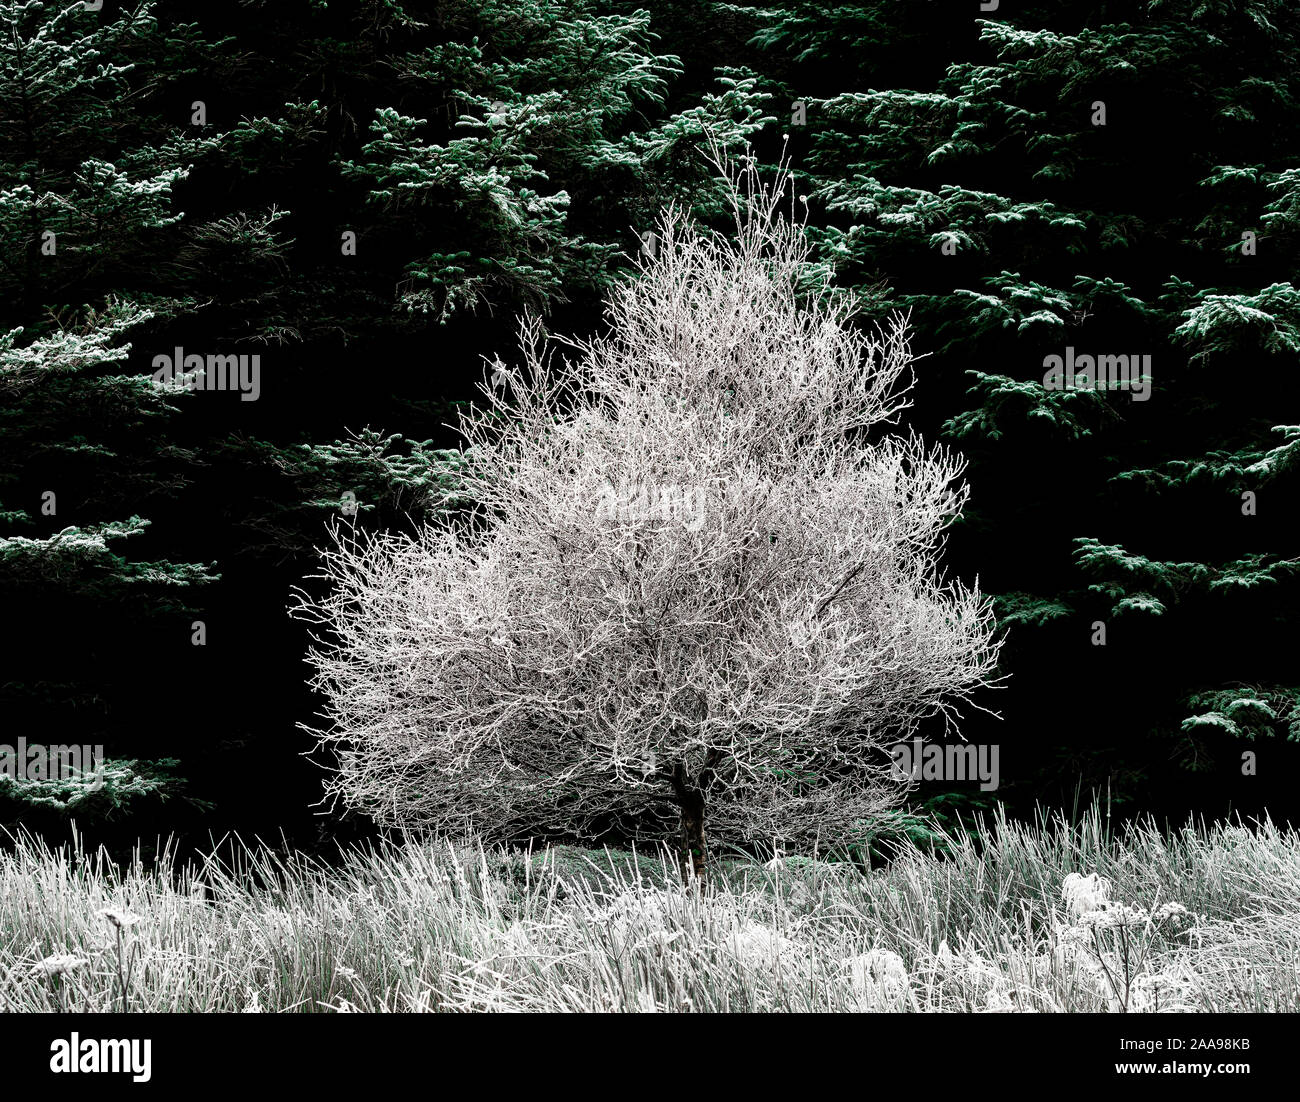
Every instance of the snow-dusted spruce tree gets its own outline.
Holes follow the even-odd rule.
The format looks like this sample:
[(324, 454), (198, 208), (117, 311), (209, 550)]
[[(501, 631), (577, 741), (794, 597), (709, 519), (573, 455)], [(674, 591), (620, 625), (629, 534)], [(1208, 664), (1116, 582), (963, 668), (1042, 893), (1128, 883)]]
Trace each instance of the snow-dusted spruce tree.
[(867, 438), (897, 413), (910, 354), (902, 321), (868, 337), (848, 326), (852, 302), (834, 298), (820, 279), (808, 294), (808, 256), (800, 227), (782, 216), (785, 179), (763, 186), (750, 169), (732, 173), (735, 238), (694, 227), (679, 211), (668, 210), (641, 273), (611, 294), (608, 334), (557, 356), (536, 320), (525, 323), (521, 369), (492, 363), (494, 409), (473, 408), (461, 419), (467, 465), (458, 495), (467, 508), (426, 529), (420, 538), (347, 535), (325, 553), (326, 596), (299, 595), (298, 614), (323, 626), (310, 653), (330, 724), (316, 733), (339, 752), (330, 794), (393, 825), (474, 830), (493, 838), (592, 834), (616, 825), (642, 835), (678, 821), (685, 876), (704, 870), (706, 814), (712, 838), (824, 844), (852, 839), (900, 793), (885, 748), (937, 711), (947, 715), (985, 681), (997, 657), (989, 608), (978, 592), (936, 578), (942, 526), (963, 503), (959, 461), (912, 438)]

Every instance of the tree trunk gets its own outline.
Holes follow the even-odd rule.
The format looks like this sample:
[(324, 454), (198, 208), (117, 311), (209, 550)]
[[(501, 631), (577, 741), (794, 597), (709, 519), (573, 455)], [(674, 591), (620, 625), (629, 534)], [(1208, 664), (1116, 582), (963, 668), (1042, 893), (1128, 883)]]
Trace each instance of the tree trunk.
[(704, 830), (705, 799), (702, 787), (691, 786), (687, 781), (684, 768), (679, 765), (674, 775), (674, 790), (680, 809), (680, 821), (681, 827), (680, 846), (681, 871), (684, 884), (690, 886), (693, 877), (697, 884), (702, 881), (705, 871), (707, 853)]
[(682, 872), (684, 883), (690, 884), (692, 876), (698, 881), (702, 880), (705, 872), (706, 858), (706, 848), (704, 830), (704, 801), (702, 793), (696, 791), (682, 804), (681, 818)]

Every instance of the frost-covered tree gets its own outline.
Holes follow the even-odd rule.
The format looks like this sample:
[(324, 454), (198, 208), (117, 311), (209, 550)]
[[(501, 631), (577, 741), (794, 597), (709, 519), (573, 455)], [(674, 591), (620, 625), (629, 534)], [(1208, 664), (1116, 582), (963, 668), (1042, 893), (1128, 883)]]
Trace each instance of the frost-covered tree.
[(324, 596), (299, 595), (298, 614), (324, 627), (310, 653), (329, 722), (318, 735), (339, 752), (330, 794), (386, 823), (442, 829), (472, 828), (493, 837), (591, 835), (613, 826), (643, 834), (679, 824), (684, 876), (705, 868), (705, 834), (730, 841), (838, 842), (855, 838), (900, 790), (884, 748), (933, 714), (948, 716), (988, 679), (996, 658), (991, 612), (978, 592), (936, 575), (942, 529), (963, 502), (959, 460), (912, 437), (873, 436), (900, 411), (909, 356), (903, 322), (867, 336), (850, 325), (853, 302), (808, 283), (808, 255), (800, 227), (782, 216), (781, 186), (760, 186), (752, 169), (736, 179), (734, 236), (717, 235), (669, 207), (655, 255), (608, 299), (609, 332), (557, 356), (536, 321), (526, 326), (521, 368), (497, 361), (485, 390), (498, 408), (472, 408), (462, 416), (465, 468), (456, 492), (470, 507), (409, 537), (348, 537), (326, 552)]

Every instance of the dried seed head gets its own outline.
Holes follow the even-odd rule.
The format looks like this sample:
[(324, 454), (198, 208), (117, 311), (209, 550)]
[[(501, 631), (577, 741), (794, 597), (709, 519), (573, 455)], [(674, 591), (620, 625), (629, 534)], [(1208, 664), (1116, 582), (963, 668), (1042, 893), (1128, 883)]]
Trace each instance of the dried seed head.
[(85, 959), (67, 954), (58, 954), (49, 956), (38, 962), (31, 969), (31, 975), (54, 976), (59, 976), (83, 966), (88, 963)]
[(105, 918), (117, 929), (121, 930), (129, 928), (140, 921), (140, 916), (122, 908), (103, 908), (98, 910), (96, 914)]

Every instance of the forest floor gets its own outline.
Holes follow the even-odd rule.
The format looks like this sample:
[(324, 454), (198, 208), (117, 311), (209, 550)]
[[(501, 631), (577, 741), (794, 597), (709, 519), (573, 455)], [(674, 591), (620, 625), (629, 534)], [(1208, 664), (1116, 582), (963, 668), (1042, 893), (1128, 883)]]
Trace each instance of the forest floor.
[(140, 863), (121, 870), (101, 855), (16, 837), (0, 847), (0, 1011), (647, 1011), (1300, 1011), (1300, 837), (1271, 823), (1191, 825), (1172, 833), (1139, 824), (1108, 832), (1095, 816), (1080, 823), (991, 821), (982, 835), (949, 837), (940, 852), (908, 842), (880, 869), (797, 858), (719, 861), (701, 888), (684, 889), (667, 859), (560, 846), (531, 853), (443, 841), (348, 849), (332, 864), (252, 846), (182, 867)]

